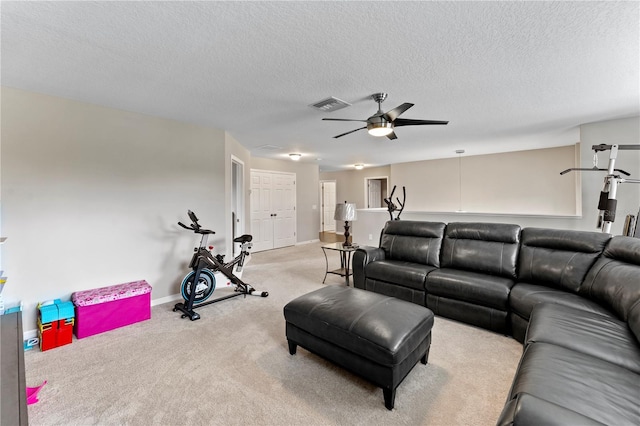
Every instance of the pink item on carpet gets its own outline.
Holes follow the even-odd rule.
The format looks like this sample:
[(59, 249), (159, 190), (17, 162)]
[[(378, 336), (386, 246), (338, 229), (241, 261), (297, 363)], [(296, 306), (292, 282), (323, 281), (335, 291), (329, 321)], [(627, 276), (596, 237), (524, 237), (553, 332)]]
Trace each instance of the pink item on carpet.
[(35, 403), (39, 401), (38, 398), (38, 393), (47, 382), (46, 379), (40, 386), (36, 387), (27, 387), (26, 390), (27, 401), (27, 405), (30, 405)]
[(76, 317), (74, 329), (75, 335), (79, 339), (149, 319), (151, 315), (150, 305), (151, 287), (145, 280), (132, 282), (72, 293), (72, 300), (76, 308)]

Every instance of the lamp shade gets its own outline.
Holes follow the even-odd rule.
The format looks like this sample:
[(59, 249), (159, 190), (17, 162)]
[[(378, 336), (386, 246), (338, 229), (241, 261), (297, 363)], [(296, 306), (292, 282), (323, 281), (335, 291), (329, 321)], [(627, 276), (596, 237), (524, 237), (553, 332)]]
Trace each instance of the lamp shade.
[(357, 219), (356, 204), (354, 203), (345, 203), (341, 204), (336, 204), (336, 207), (334, 216), (334, 220), (339, 221), (354, 221)]

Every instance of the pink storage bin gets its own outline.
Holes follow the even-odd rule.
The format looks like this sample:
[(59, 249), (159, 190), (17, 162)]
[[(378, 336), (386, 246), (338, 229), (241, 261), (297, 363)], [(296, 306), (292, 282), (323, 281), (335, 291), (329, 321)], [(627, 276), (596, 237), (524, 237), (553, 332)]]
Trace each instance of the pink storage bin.
[(150, 299), (151, 293), (151, 286), (144, 280), (132, 282), (72, 293), (71, 299), (76, 307), (76, 316), (74, 328), (75, 335), (79, 339), (111, 330), (145, 320), (150, 319), (151, 315)]

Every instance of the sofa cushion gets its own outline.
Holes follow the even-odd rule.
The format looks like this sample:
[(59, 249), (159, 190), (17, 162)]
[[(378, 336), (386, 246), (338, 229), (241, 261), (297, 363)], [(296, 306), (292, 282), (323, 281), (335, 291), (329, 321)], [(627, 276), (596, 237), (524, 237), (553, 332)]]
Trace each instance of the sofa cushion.
[(513, 399), (507, 402), (496, 425), (499, 426), (537, 425), (552, 426), (565, 426), (569, 425), (590, 426), (603, 426), (603, 424), (594, 420), (555, 404), (525, 393), (520, 393)]
[(394, 260), (380, 260), (368, 264), (365, 268), (365, 275), (367, 279), (396, 283), (399, 285), (424, 291), (425, 287), (425, 281), (427, 274), (436, 269), (435, 267), (411, 262)]
[(440, 265), (440, 252), (444, 231), (446, 224), (439, 222), (409, 221), (388, 221), (382, 231), (380, 243), (380, 247), (384, 250), (386, 259), (404, 261), (439, 267)]
[(580, 290), (582, 294), (595, 300), (612, 310), (622, 320), (628, 323), (636, 337), (640, 340), (640, 317), (632, 314), (640, 303), (640, 239), (622, 236), (616, 236), (609, 241), (602, 255), (595, 263), (588, 273)]
[(555, 404), (599, 422), (610, 425), (637, 424), (640, 417), (640, 376), (626, 369), (594, 357), (559, 346), (543, 343), (533, 343), (526, 347), (513, 383), (509, 399), (517, 397), (520, 393), (526, 393)]
[(604, 315), (555, 304), (538, 304), (533, 310), (525, 341), (525, 345), (537, 342), (551, 343), (560, 346), (598, 358), (640, 374), (640, 345), (626, 323), (621, 321), (610, 315)]
[(518, 263), (518, 281), (550, 286), (574, 293), (578, 291), (589, 269), (603, 250), (607, 242), (610, 238), (609, 234), (590, 232), (535, 228), (524, 228), (521, 235), (521, 245)]
[(435, 270), (428, 275), (426, 283), (427, 293), (438, 296), (445, 297), (450, 299), (459, 300), (497, 309), (504, 311), (508, 311), (508, 302), (510, 290), (513, 285), (513, 280), (506, 278), (467, 271), (444, 268)]
[(526, 320), (530, 318), (533, 308), (540, 303), (553, 303), (571, 307), (583, 310), (607, 315), (610, 312), (604, 307), (595, 302), (576, 294), (553, 288), (539, 285), (524, 283), (516, 283), (511, 290), (509, 297), (510, 310)]
[(520, 226), (511, 224), (477, 223), (450, 223), (446, 227), (441, 256), (441, 267), (472, 271), (510, 278), (516, 278), (516, 264), (519, 248)]

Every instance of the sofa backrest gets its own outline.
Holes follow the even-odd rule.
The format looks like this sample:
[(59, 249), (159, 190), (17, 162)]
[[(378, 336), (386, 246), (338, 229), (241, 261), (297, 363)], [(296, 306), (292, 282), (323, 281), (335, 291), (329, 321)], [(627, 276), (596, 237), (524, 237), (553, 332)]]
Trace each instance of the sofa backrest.
[(608, 243), (601, 257), (597, 260), (589, 271), (579, 292), (600, 303), (615, 312), (621, 320), (626, 321), (638, 340), (640, 340), (640, 239), (631, 237), (615, 236)]
[(520, 232), (520, 226), (513, 224), (487, 223), (471, 223), (449, 223), (446, 227), (441, 254), (441, 267), (467, 270), (516, 279), (516, 264), (519, 250)]
[(518, 280), (522, 282), (534, 283), (572, 292), (578, 292), (587, 273), (603, 250), (610, 238), (609, 234), (594, 232), (549, 229), (543, 228), (523, 228), (521, 235), (521, 244), (518, 265)]
[(391, 260), (399, 260), (439, 267), (440, 251), (445, 227), (445, 223), (437, 222), (395, 220), (397, 221), (388, 221), (382, 231), (380, 239), (380, 246), (385, 252), (385, 258)]

